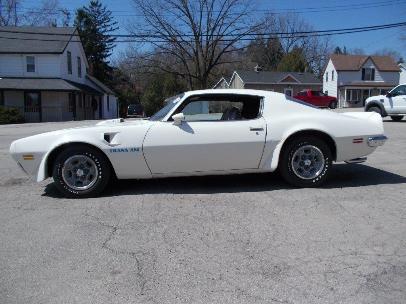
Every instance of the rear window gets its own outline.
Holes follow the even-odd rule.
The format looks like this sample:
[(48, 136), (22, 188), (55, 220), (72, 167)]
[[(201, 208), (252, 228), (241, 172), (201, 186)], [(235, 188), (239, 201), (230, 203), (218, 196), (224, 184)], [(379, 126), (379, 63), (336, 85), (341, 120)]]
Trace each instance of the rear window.
[(319, 109), (319, 108), (311, 104), (305, 102), (301, 100), (299, 100), (295, 98), (288, 96), (286, 96), (286, 99), (290, 101), (304, 105), (310, 107), (314, 108)]

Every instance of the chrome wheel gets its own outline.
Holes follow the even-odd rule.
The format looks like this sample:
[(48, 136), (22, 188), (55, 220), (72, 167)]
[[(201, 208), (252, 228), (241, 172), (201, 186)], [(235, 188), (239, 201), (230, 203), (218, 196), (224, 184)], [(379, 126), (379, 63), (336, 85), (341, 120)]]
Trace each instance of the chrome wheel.
[(62, 169), (62, 177), (64, 182), (72, 189), (81, 191), (86, 190), (92, 187), (96, 183), (98, 176), (98, 169), (95, 162), (92, 159), (85, 155), (74, 155), (65, 160)]
[(292, 169), (296, 176), (302, 179), (313, 179), (319, 176), (323, 170), (325, 163), (325, 158), (323, 154), (320, 149), (315, 146), (311, 145), (306, 145), (297, 149), (294, 153), (292, 157), (291, 163)]

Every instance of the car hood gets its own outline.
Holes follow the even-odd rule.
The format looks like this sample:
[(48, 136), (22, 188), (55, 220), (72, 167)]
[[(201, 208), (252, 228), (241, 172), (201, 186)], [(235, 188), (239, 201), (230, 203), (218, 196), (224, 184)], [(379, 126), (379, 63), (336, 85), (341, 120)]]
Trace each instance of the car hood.
[(19, 139), (13, 142), (10, 149), (10, 152), (33, 146), (45, 148), (53, 145), (57, 142), (70, 141), (74, 141), (76, 140), (86, 142), (98, 141), (103, 138), (103, 133), (119, 133), (123, 131), (128, 127), (132, 127), (132, 132), (134, 132), (134, 128), (142, 132), (146, 132), (153, 123), (152, 121), (139, 119), (130, 120), (118, 119), (112, 119), (97, 123), (93, 125), (83, 126), (47, 132)]

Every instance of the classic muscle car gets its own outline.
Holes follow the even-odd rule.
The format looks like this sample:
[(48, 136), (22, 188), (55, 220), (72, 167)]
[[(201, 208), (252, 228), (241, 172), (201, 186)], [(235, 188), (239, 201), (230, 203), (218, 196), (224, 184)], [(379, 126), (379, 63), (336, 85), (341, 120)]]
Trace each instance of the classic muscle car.
[(53, 177), (56, 186), (65, 195), (71, 197), (95, 196), (103, 190), (113, 176), (119, 179), (141, 179), (175, 176), (224, 174), (280, 171), (282, 177), (292, 185), (300, 187), (315, 187), (321, 185), (327, 178), (334, 162), (365, 162), (367, 156), (386, 141), (381, 115), (373, 112), (339, 113), (319, 109), (279, 93), (255, 90), (226, 90), (191, 91), (168, 99), (165, 106), (148, 120), (130, 120), (116, 119), (100, 122), (93, 126), (61, 130), (32, 136), (14, 141), (10, 148), (11, 155), (22, 169), (38, 181)]

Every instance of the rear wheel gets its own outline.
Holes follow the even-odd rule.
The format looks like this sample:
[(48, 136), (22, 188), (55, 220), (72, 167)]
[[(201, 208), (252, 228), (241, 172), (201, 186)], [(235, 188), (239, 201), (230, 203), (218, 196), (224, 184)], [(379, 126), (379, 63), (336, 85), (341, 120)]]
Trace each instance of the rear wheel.
[(393, 121), (401, 121), (402, 120), (404, 116), (402, 115), (398, 116), (390, 116)]
[(324, 183), (328, 176), (332, 165), (332, 154), (327, 144), (323, 141), (315, 137), (309, 136), (310, 137), (296, 138), (288, 142), (282, 151), (279, 168), (281, 174), (286, 181), (291, 184), (298, 187), (316, 187)]
[(382, 117), (383, 115), (383, 114), (380, 108), (378, 107), (373, 106), (369, 108), (368, 107), (367, 112), (375, 112), (381, 115)]
[(53, 169), (53, 178), (56, 186), (66, 197), (76, 198), (96, 196), (102, 192), (108, 183), (110, 178), (111, 172), (110, 166), (105, 155), (97, 150), (83, 145), (80, 145), (75, 147), (69, 147), (61, 152), (59, 156), (56, 158)]
[(329, 105), (329, 108), (332, 109), (336, 109), (337, 107), (337, 101), (331, 101)]

